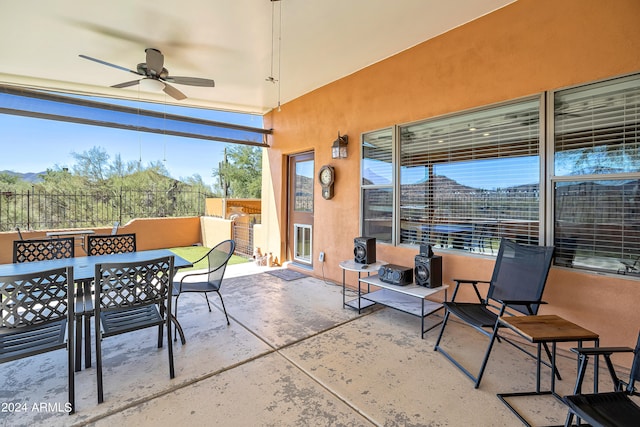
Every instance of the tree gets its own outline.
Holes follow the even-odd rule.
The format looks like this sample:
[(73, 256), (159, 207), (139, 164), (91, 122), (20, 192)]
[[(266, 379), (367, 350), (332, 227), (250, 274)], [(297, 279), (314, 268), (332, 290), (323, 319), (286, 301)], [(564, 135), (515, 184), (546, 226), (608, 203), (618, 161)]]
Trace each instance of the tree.
[[(219, 178), (218, 188), (221, 196), (225, 197), (242, 198), (261, 198), (262, 156), (262, 148), (246, 145), (235, 145), (225, 149), (225, 159), (220, 165), (218, 169), (214, 169), (213, 176)], [(228, 194), (224, 194), (225, 186), (228, 186)]]
[(73, 152), (72, 155), (77, 163), (72, 167), (75, 174), (86, 177), (90, 182), (95, 183), (106, 180), (109, 166), (109, 155), (104, 148), (95, 146), (87, 151), (80, 153)]

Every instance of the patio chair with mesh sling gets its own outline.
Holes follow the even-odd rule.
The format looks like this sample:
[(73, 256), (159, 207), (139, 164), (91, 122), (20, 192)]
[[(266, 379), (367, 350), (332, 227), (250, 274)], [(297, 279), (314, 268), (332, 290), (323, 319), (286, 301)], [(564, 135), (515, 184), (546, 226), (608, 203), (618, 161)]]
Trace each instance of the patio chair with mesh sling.
[[(572, 425), (574, 415), (594, 426), (613, 427), (637, 427), (640, 423), (640, 407), (637, 402), (632, 400), (631, 396), (640, 396), (635, 387), (635, 381), (640, 382), (640, 333), (634, 350), (629, 347), (596, 347), (592, 348), (580, 347), (571, 349), (579, 355), (579, 363), (578, 378), (573, 395), (563, 397), (563, 401), (569, 406), (569, 413), (566, 420), (565, 426)], [(581, 394), (581, 387), (587, 368), (589, 356), (599, 357), (603, 356), (607, 365), (613, 384), (614, 391), (589, 394)], [(633, 352), (634, 356), (628, 382), (619, 379), (611, 360), (611, 354)]]
[[(552, 259), (554, 247), (524, 245), (502, 238), (491, 281), (459, 279), (454, 279), (456, 285), (450, 302), (444, 302), (445, 313), (440, 332), (435, 345), (435, 350), (440, 352), (465, 374), (475, 382), (475, 388), (479, 387), (484, 372), (495, 340), (501, 338), (535, 358), (535, 356), (508, 339), (497, 335), (501, 325), (498, 320), (500, 316), (511, 314), (536, 315), (540, 304), (545, 303), (541, 300)], [(476, 376), (463, 366), (440, 345), (445, 329), (452, 314), (471, 327), (489, 337), (489, 343), (484, 355), (479, 372)], [(461, 302), (455, 301), (461, 284), (472, 284), (478, 302)], [(478, 287), (479, 283), (490, 284), (485, 298), (482, 297)], [(545, 343), (545, 349), (550, 359), (550, 352)]]

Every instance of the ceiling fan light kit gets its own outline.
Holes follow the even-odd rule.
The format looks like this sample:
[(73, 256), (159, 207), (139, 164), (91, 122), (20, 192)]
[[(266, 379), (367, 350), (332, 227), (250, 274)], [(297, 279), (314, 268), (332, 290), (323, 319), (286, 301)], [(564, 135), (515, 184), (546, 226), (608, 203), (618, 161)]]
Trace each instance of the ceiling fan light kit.
[(163, 91), (170, 96), (177, 100), (181, 100), (186, 99), (186, 95), (168, 83), (205, 87), (215, 87), (214, 80), (194, 77), (188, 77), (170, 76), (168, 71), (164, 66), (164, 56), (158, 49), (152, 48), (145, 49), (146, 57), (146, 62), (138, 64), (135, 70), (130, 69), (98, 59), (83, 55), (79, 55), (81, 58), (89, 60), (124, 71), (132, 73), (144, 77), (141, 79), (118, 84), (111, 86), (117, 88), (123, 88), (138, 85), (142, 90), (147, 91), (156, 92)]
[(159, 92), (165, 90), (165, 84), (159, 80), (154, 79), (150, 78), (142, 78), (139, 83), (140, 88), (145, 91), (155, 92)]

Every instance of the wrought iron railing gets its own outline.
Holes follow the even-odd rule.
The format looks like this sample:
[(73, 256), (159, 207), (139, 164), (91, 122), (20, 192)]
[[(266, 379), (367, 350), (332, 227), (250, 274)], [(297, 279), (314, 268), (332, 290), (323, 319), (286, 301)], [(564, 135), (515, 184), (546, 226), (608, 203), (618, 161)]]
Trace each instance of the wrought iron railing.
[(124, 224), (135, 218), (198, 216), (205, 215), (205, 199), (211, 195), (196, 191), (171, 190), (167, 191), (149, 190), (123, 190), (117, 191), (101, 192), (59, 193), (29, 190), (25, 191), (0, 191), (0, 231), (10, 231), (18, 227), (24, 230), (35, 230), (65, 228), (81, 228), (110, 226), (116, 221)]

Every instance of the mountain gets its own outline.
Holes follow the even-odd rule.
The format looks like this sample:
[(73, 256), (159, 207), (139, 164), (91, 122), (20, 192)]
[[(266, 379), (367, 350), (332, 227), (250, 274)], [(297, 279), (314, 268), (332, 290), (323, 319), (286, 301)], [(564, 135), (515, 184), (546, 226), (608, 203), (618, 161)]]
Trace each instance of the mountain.
[(45, 172), (34, 173), (28, 172), (30, 173), (20, 173), (7, 170), (2, 170), (4, 171), (0, 171), (0, 174), (6, 174), (19, 177), (21, 180), (33, 183), (41, 182), (42, 178), (39, 176), (45, 174)]

